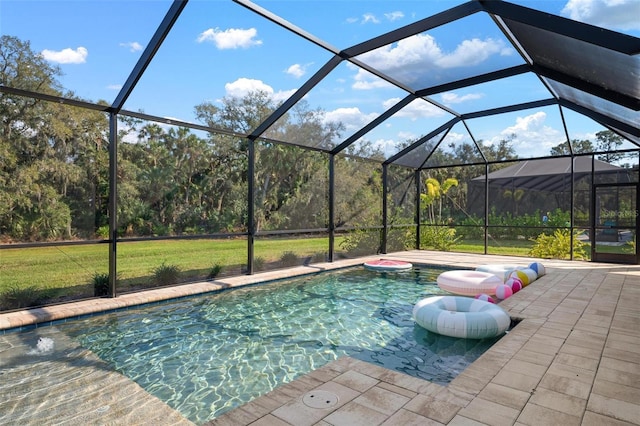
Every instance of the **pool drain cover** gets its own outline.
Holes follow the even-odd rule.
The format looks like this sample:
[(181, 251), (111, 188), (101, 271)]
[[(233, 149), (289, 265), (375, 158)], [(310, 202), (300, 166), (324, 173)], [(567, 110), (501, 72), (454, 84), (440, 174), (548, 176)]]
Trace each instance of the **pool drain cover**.
[(309, 407), (321, 409), (322, 408), (330, 408), (335, 406), (338, 402), (338, 396), (334, 393), (322, 390), (317, 390), (306, 393), (303, 397), (303, 403)]

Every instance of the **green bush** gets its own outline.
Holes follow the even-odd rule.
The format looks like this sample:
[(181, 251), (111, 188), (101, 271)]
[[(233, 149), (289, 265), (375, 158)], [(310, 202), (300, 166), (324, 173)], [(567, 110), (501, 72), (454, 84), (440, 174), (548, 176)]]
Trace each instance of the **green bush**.
[(92, 278), (92, 282), (94, 290), (94, 297), (100, 297), (105, 296), (109, 294), (109, 273), (95, 273)]
[(259, 271), (264, 269), (265, 268), (265, 264), (266, 262), (264, 258), (259, 256), (254, 258), (254, 270)]
[(8, 310), (26, 308), (41, 305), (49, 296), (47, 292), (35, 286), (20, 287), (15, 285), (7, 288), (0, 295), (0, 310)]
[(420, 244), (422, 249), (426, 249), (430, 248), (441, 251), (450, 251), (453, 246), (458, 243), (461, 238), (456, 236), (456, 229), (445, 226), (422, 226), (420, 233)]
[(166, 285), (173, 284), (177, 283), (179, 278), (180, 272), (179, 267), (175, 265), (167, 265), (164, 261), (161, 265), (153, 270), (153, 274), (155, 279), (156, 284), (161, 285)]
[[(530, 256), (548, 259), (570, 259), (571, 249), (571, 234), (570, 230), (564, 229), (556, 229), (552, 236), (542, 233), (536, 238), (530, 240), (535, 243), (529, 254)], [(582, 260), (587, 258), (585, 247), (587, 245), (578, 239), (578, 232), (574, 232), (573, 239), (573, 255), (575, 260)]]
[(99, 238), (105, 239), (109, 239), (109, 226), (107, 225), (102, 225), (104, 226), (100, 226), (96, 231), (96, 236)]
[(222, 266), (218, 264), (214, 265), (208, 275), (209, 280), (210, 279), (213, 279), (219, 275), (222, 269)]
[(365, 255), (380, 252), (380, 231), (375, 230), (356, 229), (347, 233), (339, 244), (342, 250), (355, 255)]
[(456, 231), (456, 235), (463, 239), (480, 240), (484, 238), (484, 220), (475, 216), (469, 216), (457, 222)]
[(317, 252), (312, 255), (311, 263), (318, 263), (327, 262), (328, 260), (328, 253), (324, 252)]
[(280, 260), (283, 266), (295, 266), (301, 263), (298, 258), (298, 257), (294, 252), (290, 251), (286, 251), (281, 254)]

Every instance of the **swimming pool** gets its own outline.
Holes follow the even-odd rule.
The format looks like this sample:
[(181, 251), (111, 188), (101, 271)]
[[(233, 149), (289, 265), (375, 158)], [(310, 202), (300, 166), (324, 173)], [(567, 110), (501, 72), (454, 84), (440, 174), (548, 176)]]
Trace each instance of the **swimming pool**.
[(430, 333), (414, 324), (411, 318), (413, 304), (427, 295), (443, 293), (434, 282), (443, 269), (423, 267), (401, 272), (377, 273), (358, 267), (194, 297), (77, 320), (58, 325), (60, 330), (108, 363), (110, 367), (126, 376), (194, 422), (202, 423), (344, 355), (356, 358), (445, 385), (491, 346), (497, 339), (475, 341), (451, 338)]

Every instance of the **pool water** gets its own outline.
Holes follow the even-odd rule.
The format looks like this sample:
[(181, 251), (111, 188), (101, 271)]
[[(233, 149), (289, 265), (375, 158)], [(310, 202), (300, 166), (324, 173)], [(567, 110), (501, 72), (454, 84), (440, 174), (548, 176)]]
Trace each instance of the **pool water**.
[(445, 385), (490, 347), (497, 339), (474, 340), (456, 339), (431, 333), (414, 324), (411, 316), (413, 304), (430, 294), (443, 294), (434, 282), (443, 269), (423, 267), (401, 272), (377, 273), (359, 267), (194, 297), (67, 322), (59, 326), (60, 330), (100, 357), (117, 371), (128, 377), (194, 422), (201, 423), (214, 418), (308, 372), (345, 355)]

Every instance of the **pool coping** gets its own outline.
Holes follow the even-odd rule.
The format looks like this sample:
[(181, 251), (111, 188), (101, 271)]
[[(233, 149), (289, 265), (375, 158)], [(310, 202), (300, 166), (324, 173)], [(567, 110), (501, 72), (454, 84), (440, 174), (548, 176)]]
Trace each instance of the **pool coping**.
[[(640, 416), (640, 326), (640, 266), (561, 261), (540, 260), (547, 268), (548, 274), (500, 304), (519, 324), (446, 386), (442, 386), (347, 357), (313, 371), (207, 423), (214, 425), (348, 425), (360, 423), (392, 425), (433, 424), (636, 424)], [(0, 333), (47, 325), (70, 318), (234, 287), (353, 266), (381, 256), (368, 256), (331, 263), (313, 265), (122, 295), (115, 299), (101, 298), (42, 308), (0, 314)], [(409, 251), (382, 256), (421, 264), (468, 268), (484, 264), (520, 264), (534, 260), (517, 257), (422, 251)], [(306, 394), (323, 390), (337, 396), (338, 403), (328, 408), (311, 408), (303, 402)]]

